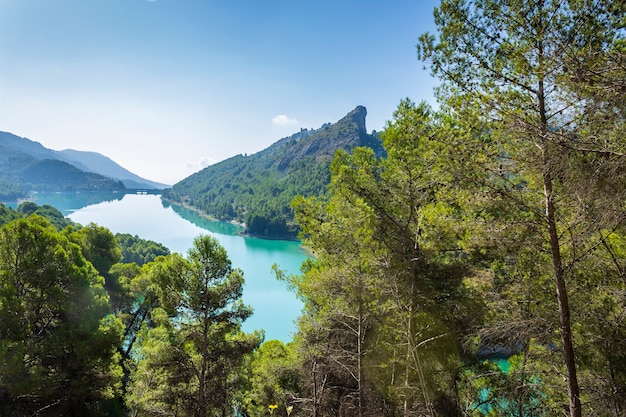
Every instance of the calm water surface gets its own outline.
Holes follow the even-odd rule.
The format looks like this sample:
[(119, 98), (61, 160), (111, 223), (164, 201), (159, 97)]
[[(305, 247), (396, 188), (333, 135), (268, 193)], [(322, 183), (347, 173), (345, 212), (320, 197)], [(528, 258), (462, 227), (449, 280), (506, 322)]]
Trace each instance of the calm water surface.
[(246, 332), (263, 328), (266, 336), (265, 340), (278, 339), (286, 342), (291, 340), (295, 329), (294, 320), (298, 317), (302, 306), (294, 294), (288, 291), (284, 283), (276, 280), (271, 266), (276, 263), (280, 269), (296, 275), (307, 255), (298, 242), (249, 238), (238, 235), (240, 227), (227, 223), (210, 221), (189, 210), (163, 202), (158, 195), (71, 193), (56, 194), (50, 193), (39, 193), (33, 198), (39, 205), (50, 204), (56, 207), (73, 221), (85, 225), (91, 222), (108, 228), (114, 233), (127, 233), (164, 244), (170, 251), (185, 254), (192, 245), (194, 238), (202, 234), (208, 234), (216, 238), (227, 251), (233, 266), (243, 270), (246, 283), (243, 296), (244, 302), (252, 306), (255, 312), (245, 323), (243, 327)]

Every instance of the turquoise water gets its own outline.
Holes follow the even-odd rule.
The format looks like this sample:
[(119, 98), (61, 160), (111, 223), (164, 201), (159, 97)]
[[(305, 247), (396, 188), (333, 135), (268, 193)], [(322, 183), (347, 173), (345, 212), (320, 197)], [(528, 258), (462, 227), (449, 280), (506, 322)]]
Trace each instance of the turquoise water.
[(202, 234), (208, 234), (216, 238), (227, 251), (234, 267), (243, 269), (246, 282), (243, 297), (244, 302), (252, 306), (255, 314), (243, 325), (245, 332), (263, 328), (267, 340), (276, 339), (286, 342), (291, 340), (295, 329), (294, 320), (299, 316), (302, 305), (295, 295), (287, 290), (284, 283), (276, 280), (271, 266), (277, 264), (280, 269), (292, 274), (297, 274), (302, 263), (308, 256), (297, 241), (267, 240), (239, 236), (240, 227), (232, 224), (212, 221), (202, 217), (192, 211), (165, 203), (156, 195), (116, 194), (74, 193), (38, 193), (33, 198), (38, 205), (50, 204), (56, 207), (73, 221), (85, 225), (91, 222), (108, 228), (114, 233), (128, 233), (161, 243), (174, 252), (185, 254), (192, 245), (194, 238)]

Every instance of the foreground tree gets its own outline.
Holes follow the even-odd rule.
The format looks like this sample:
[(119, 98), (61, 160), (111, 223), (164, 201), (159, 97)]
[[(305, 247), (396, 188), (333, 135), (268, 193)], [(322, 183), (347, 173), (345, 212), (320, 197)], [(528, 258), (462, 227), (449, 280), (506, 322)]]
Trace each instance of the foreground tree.
[(371, 383), (366, 376), (366, 360), (370, 349), (367, 345), (376, 314), (381, 315), (376, 294), (382, 282), (376, 275), (376, 245), (372, 240), (371, 213), (365, 205), (338, 197), (331, 199), (326, 205), (314, 198), (307, 199), (299, 198), (294, 200), (298, 221), (307, 235), (306, 244), (315, 249), (316, 261), (306, 264), (303, 278), (290, 278), (305, 303), (305, 314), (300, 318), (296, 347), (303, 371), (306, 391), (310, 398), (297, 406), (311, 410), (313, 415), (323, 415), (330, 410), (337, 410), (339, 414), (361, 416), (376, 412), (376, 403), (382, 403), (382, 396), (370, 391)]
[[(480, 322), (482, 312), (462, 278), (468, 273), (460, 253), (458, 221), (460, 214), (452, 202), (447, 183), (451, 180), (441, 159), (435, 121), (428, 106), (403, 100), (382, 136), (387, 158), (379, 161), (370, 150), (357, 148), (352, 155), (339, 151), (332, 164), (332, 175), (328, 203), (312, 199), (295, 201), (296, 218), (317, 259), (295, 283), (306, 304), (306, 315), (301, 319), (299, 335), (304, 350), (319, 373), (319, 380), (329, 385), (328, 395), (336, 393), (337, 377), (341, 371), (353, 376), (355, 383), (341, 387), (353, 389), (352, 415), (393, 412), (399, 407), (404, 415), (457, 415), (457, 397), (454, 383), (460, 368), (460, 352), (462, 337), (473, 321)], [(332, 369), (332, 358), (338, 370), (322, 375)]]
[(0, 412), (6, 416), (21, 415), (80, 416), (97, 415), (102, 401), (113, 397), (119, 385), (121, 373), (115, 352), (121, 341), (121, 323), (111, 316), (103, 279), (82, 255), (79, 247), (57, 232), (49, 222), (37, 215), (11, 222), (0, 229)]
[(208, 415), (228, 415), (233, 406), (233, 400), (238, 378), (237, 371), (244, 356), (252, 352), (261, 343), (261, 334), (245, 334), (240, 331), (241, 323), (251, 314), (251, 310), (241, 302), (243, 276), (240, 270), (232, 268), (224, 248), (211, 236), (202, 236), (196, 239), (187, 259), (182, 260), (181, 268), (167, 269), (174, 274), (159, 278), (172, 282), (171, 288), (179, 288), (180, 292), (162, 305), (169, 306), (170, 315), (163, 308), (152, 312), (156, 327), (142, 329), (137, 368), (133, 374), (128, 403), (135, 416), (168, 415), (204, 417)]
[(582, 416), (581, 398), (568, 285), (576, 286), (583, 272), (575, 267), (598, 247), (597, 235), (603, 243), (623, 224), (624, 178), (626, 159), (624, 151), (625, 108), (624, 103), (626, 57), (624, 47), (624, 3), (601, 0), (563, 2), (548, 0), (517, 2), (494, 0), (444, 0), (434, 13), (439, 37), (428, 34), (421, 36), (418, 53), (444, 83), (438, 92), (445, 110), (463, 125), (464, 133), (449, 141), (450, 156), (458, 168), (455, 173), (471, 189), (496, 198), (500, 197), (518, 209), (509, 211), (509, 221), (532, 223), (543, 240), (538, 248), (545, 245), (553, 282), (559, 321), (560, 346), (565, 367), (570, 416)]
[(64, 232), (71, 240), (80, 245), (85, 258), (90, 261), (102, 277), (106, 279), (112, 266), (120, 261), (121, 257), (121, 252), (118, 241), (113, 233), (108, 229), (95, 223), (91, 223), (86, 226), (75, 229), (72, 227), (65, 229)]

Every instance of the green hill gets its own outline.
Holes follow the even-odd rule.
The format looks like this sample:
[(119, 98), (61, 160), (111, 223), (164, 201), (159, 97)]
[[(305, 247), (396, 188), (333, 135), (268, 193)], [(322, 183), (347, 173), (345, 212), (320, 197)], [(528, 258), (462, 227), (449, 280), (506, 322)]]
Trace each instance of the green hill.
[(168, 187), (168, 185), (149, 180), (141, 177), (124, 168), (109, 158), (97, 152), (79, 151), (71, 149), (56, 151), (58, 158), (67, 162), (87, 172), (93, 172), (114, 179), (122, 181), (125, 187), (131, 189), (162, 189)]
[(144, 179), (123, 168), (108, 158), (98, 153), (70, 150), (56, 151), (45, 147), (37, 142), (5, 132), (0, 132), (0, 200), (5, 201), (13, 200), (27, 196), (32, 191), (68, 191), (85, 190), (100, 191), (104, 190), (117, 191), (125, 189), (163, 189), (165, 185)]
[(335, 124), (328, 123), (315, 130), (303, 129), (299, 132), (278, 141), (264, 150), (250, 156), (238, 155), (208, 167), (186, 178), (163, 192), (163, 199), (173, 203), (188, 206), (223, 221), (238, 221), (246, 224), (246, 233), (260, 237), (291, 238), (296, 236), (297, 231), (293, 223), (293, 214), (289, 204), (295, 195), (323, 195), (330, 180), (329, 165), (337, 149), (350, 150), (358, 146), (370, 146), (381, 156), (384, 152), (379, 138), (375, 134), (368, 134), (365, 127), (366, 107), (359, 106)]
[(20, 173), (21, 179), (28, 184), (40, 191), (100, 191), (123, 190), (126, 189), (121, 181), (114, 180), (92, 172), (85, 172), (66, 162), (52, 159), (45, 159), (36, 161), (26, 166)]
[(98, 174), (83, 171), (68, 163), (57, 159), (40, 159), (28, 153), (18, 150), (5, 147), (0, 144), (0, 200), (13, 200), (27, 196), (32, 191), (79, 191), (124, 190), (125, 188), (121, 181), (114, 180)]

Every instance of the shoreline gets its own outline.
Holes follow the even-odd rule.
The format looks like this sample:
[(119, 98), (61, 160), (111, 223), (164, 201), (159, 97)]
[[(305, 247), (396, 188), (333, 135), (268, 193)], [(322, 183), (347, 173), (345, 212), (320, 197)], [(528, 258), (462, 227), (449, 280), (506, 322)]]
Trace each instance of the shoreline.
[(177, 201), (173, 201), (164, 197), (161, 195), (161, 199), (169, 204), (178, 206), (192, 211), (202, 217), (209, 220), (217, 222), (229, 223), (238, 227), (242, 227), (242, 231), (238, 233), (240, 236), (244, 237), (260, 239), (265, 240), (280, 240), (296, 242), (301, 242), (301, 240), (296, 237), (288, 236), (275, 236), (257, 235), (244, 232), (246, 227), (245, 223), (234, 220), (226, 221), (220, 220), (211, 215), (206, 213), (195, 207)]

